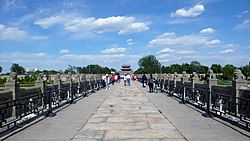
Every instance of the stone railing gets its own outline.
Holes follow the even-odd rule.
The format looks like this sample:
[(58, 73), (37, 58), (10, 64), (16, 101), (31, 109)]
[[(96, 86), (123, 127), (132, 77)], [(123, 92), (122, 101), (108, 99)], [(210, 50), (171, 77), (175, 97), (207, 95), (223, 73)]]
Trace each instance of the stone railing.
[[(170, 96), (174, 96), (180, 99), (182, 103), (189, 103), (198, 107), (202, 109), (206, 110), (207, 115), (214, 114), (223, 117), (232, 117), (234, 121), (243, 125), (249, 129), (250, 117), (250, 88), (247, 82), (246, 78), (238, 68), (234, 72), (234, 77), (232, 81), (232, 86), (226, 86), (218, 85), (216, 76), (211, 69), (206, 75), (208, 81), (200, 81), (198, 76), (195, 72), (192, 74), (187, 74), (184, 71), (183, 74), (176, 74), (178, 73), (170, 74), (154, 74), (152, 75), (155, 80), (159, 86), (161, 91), (167, 92)], [(138, 75), (139, 82), (142, 75)], [(146, 74), (146, 77), (149, 78), (150, 74)]]
[(0, 133), (9, 129), (16, 126), (22, 119), (22, 118), (32, 114), (38, 115), (46, 113), (49, 116), (53, 115), (53, 108), (62, 105), (66, 103), (73, 103), (75, 99), (82, 96), (86, 96), (88, 93), (93, 92), (100, 89), (102, 85), (101, 84), (101, 79), (100, 75), (86, 74), (68, 75), (64, 75), (64, 80), (63, 82), (59, 73), (54, 78), (53, 84), (46, 84), (46, 78), (43, 74), (39, 74), (34, 87), (25, 88), (21, 88), (19, 83), (17, 80), (17, 76), (15, 73), (11, 73), (7, 80), (5, 84), (4, 91), (0, 91), (0, 111), (1, 115), (0, 120)]

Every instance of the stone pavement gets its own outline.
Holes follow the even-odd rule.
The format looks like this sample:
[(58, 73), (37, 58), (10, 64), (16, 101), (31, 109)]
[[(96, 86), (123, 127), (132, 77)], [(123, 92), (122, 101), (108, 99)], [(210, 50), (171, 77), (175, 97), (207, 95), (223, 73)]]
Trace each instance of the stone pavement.
[(115, 87), (115, 89), (105, 101), (95, 112), (92, 117), (88, 120), (87, 124), (75, 135), (73, 139), (74, 141), (87, 140), (110, 140), (114, 141), (121, 140), (149, 140), (147, 141), (156, 140), (176, 140), (180, 141), (185, 139), (179, 131), (171, 124), (169, 120), (164, 117), (159, 111), (139, 89), (136, 85), (124, 87), (121, 82), (118, 87)]
[(139, 140), (146, 141), (161, 141), (168, 140), (177, 141), (187, 140), (194, 141), (213, 140), (233, 140), (238, 141), (249, 140), (249, 137), (246, 136), (233, 129), (218, 122), (213, 119), (202, 117), (200, 113), (186, 105), (179, 104), (178, 101), (161, 93), (155, 94), (149, 94), (146, 88), (142, 88), (138, 82), (133, 82), (132, 86), (128, 87), (123, 86), (123, 83), (117, 84), (109, 90), (102, 90), (82, 99), (58, 112), (56, 116), (51, 118), (46, 118), (8, 138), (6, 140), (21, 141), (33, 140), (66, 141), (70, 140), (77, 141), (93, 141), (97, 140), (112, 141), (118, 141), (122, 140), (127, 141)]
[(82, 126), (86, 124), (86, 123), (93, 113), (103, 102), (108, 96), (111, 91), (112, 93), (112, 89), (109, 91), (101, 90), (94, 93), (77, 101), (76, 103), (63, 108), (55, 114), (57, 115), (53, 117), (48, 117), (36, 123), (21, 131), (6, 139), (6, 140), (13, 141), (42, 141), (46, 140), (53, 141), (67, 141), (71, 139), (78, 131)]
[(223, 121), (215, 117), (211, 118), (206, 118), (201, 114), (205, 111), (201, 111), (187, 104), (180, 104), (180, 100), (176, 99), (172, 97), (168, 97), (165, 93), (147, 93), (148, 88), (142, 88), (140, 83), (136, 83), (137, 87), (147, 96), (149, 100), (153, 103), (161, 110), (162, 114), (168, 118), (182, 134), (184, 136), (191, 141), (212, 141), (210, 140), (219, 141), (250, 141), (250, 132), (238, 128), (225, 121)]

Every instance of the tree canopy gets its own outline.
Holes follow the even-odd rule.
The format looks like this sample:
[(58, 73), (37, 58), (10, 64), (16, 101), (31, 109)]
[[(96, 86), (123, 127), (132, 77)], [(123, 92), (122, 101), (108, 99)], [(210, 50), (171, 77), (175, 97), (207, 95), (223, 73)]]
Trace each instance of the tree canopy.
[(236, 68), (236, 67), (230, 64), (225, 65), (222, 69), (223, 77), (223, 79), (227, 80), (231, 80), (233, 78), (234, 74), (233, 73)]
[(0, 65), (0, 74), (2, 71), (2, 67)]
[(149, 55), (147, 56), (146, 56), (140, 59), (138, 63), (139, 67), (144, 71), (142, 72), (151, 73), (159, 73), (160, 71), (161, 64), (156, 58), (154, 55)]
[(25, 68), (19, 65), (20, 64), (13, 63), (10, 69), (11, 72), (16, 72), (18, 74), (24, 74), (25, 72)]

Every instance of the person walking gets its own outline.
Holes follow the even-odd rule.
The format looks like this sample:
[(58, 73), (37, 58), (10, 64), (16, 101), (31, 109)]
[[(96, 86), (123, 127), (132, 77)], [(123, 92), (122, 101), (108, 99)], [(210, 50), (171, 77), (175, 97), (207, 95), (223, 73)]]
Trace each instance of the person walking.
[(149, 92), (152, 93), (153, 91), (153, 84), (154, 82), (152, 74), (150, 74), (150, 76), (148, 84), (149, 88)]
[(131, 78), (130, 74), (127, 74), (126, 78), (127, 86), (130, 86), (131, 84)]
[(145, 87), (145, 83), (147, 83), (147, 78), (145, 74), (144, 73), (142, 77), (142, 81), (143, 87)]
[(111, 84), (114, 85), (115, 81), (115, 76), (116, 75), (112, 74), (111, 79)]
[(127, 74), (125, 74), (124, 79), (124, 86), (126, 86), (127, 82), (126, 80)]
[(107, 73), (106, 75), (105, 82), (106, 90), (109, 89), (110, 89), (109, 84), (110, 79)]

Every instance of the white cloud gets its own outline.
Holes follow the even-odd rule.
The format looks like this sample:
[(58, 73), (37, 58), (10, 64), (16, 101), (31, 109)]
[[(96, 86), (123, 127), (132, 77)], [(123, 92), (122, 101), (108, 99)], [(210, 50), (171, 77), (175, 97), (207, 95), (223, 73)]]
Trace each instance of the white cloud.
[(236, 15), (236, 17), (241, 18), (248, 13), (250, 12), (246, 10), (245, 11), (241, 13), (238, 15)]
[(241, 30), (246, 29), (250, 29), (250, 20), (246, 19), (246, 20), (239, 24), (235, 26), (235, 28)]
[(18, 29), (20, 28), (14, 27), (6, 27), (5, 25), (1, 24), (0, 25), (0, 40), (17, 41), (21, 41), (30, 39), (33, 40), (46, 40), (49, 38), (46, 36), (29, 36), (26, 31), (22, 30)]
[(40, 57), (44, 57), (47, 56), (47, 53), (37, 53), (36, 56)]
[(0, 40), (9, 40), (11, 41), (16, 40), (18, 41), (26, 39), (28, 36), (26, 32), (15, 27), (7, 27), (4, 25), (0, 24)]
[(157, 54), (167, 54), (175, 51), (169, 48), (164, 48), (166, 49), (163, 49), (157, 52)]
[(178, 50), (176, 54), (182, 55), (193, 54), (198, 53), (194, 50), (180, 50), (179, 52)]
[(126, 48), (118, 47), (114, 47), (112, 48), (108, 48), (102, 51), (101, 52), (101, 53), (106, 54), (124, 54), (125, 53), (127, 49)]
[(219, 39), (216, 39), (209, 41), (204, 44), (206, 45), (216, 45), (220, 43), (220, 40)]
[(176, 12), (172, 13), (171, 13), (170, 17), (194, 17), (198, 16), (204, 12), (205, 10), (204, 6), (200, 4), (198, 4), (193, 7), (189, 9), (188, 10), (183, 8), (181, 9), (176, 10)]
[(47, 36), (32, 36), (34, 37), (30, 37), (30, 39), (35, 40), (48, 40), (50, 38)]
[(69, 15), (61, 15), (42, 19), (35, 21), (34, 25), (38, 25), (43, 28), (46, 29), (54, 25), (62, 25), (64, 29), (68, 32), (75, 34), (82, 34), (86, 33), (95, 34), (99, 34), (109, 32), (115, 32), (120, 35), (136, 33), (145, 31), (149, 29), (148, 25), (150, 25), (142, 22), (138, 22), (135, 17), (118, 16), (114, 16), (105, 18), (99, 18), (97, 19), (93, 17), (87, 18), (85, 18), (78, 16), (67, 14)]
[(66, 49), (63, 49), (62, 51), (61, 49), (59, 53), (64, 55), (69, 54), (70, 54), (70, 51)]
[(223, 54), (224, 53), (230, 53), (234, 52), (234, 49), (227, 49), (219, 52)]
[(188, 35), (178, 36), (174, 33), (169, 33), (167, 32), (163, 34), (150, 41), (149, 44), (151, 46), (160, 46), (179, 47), (187, 47), (202, 46), (206, 46), (215, 45), (220, 43), (220, 40), (216, 39), (210, 41), (210, 39), (206, 36), (205, 36), (198, 34), (192, 34)]
[(136, 43), (132, 40), (134, 39), (129, 39), (126, 41), (128, 46), (131, 46), (135, 44)]
[(200, 33), (205, 34), (211, 34), (215, 32), (215, 30), (211, 28), (206, 28), (202, 30), (201, 29)]

